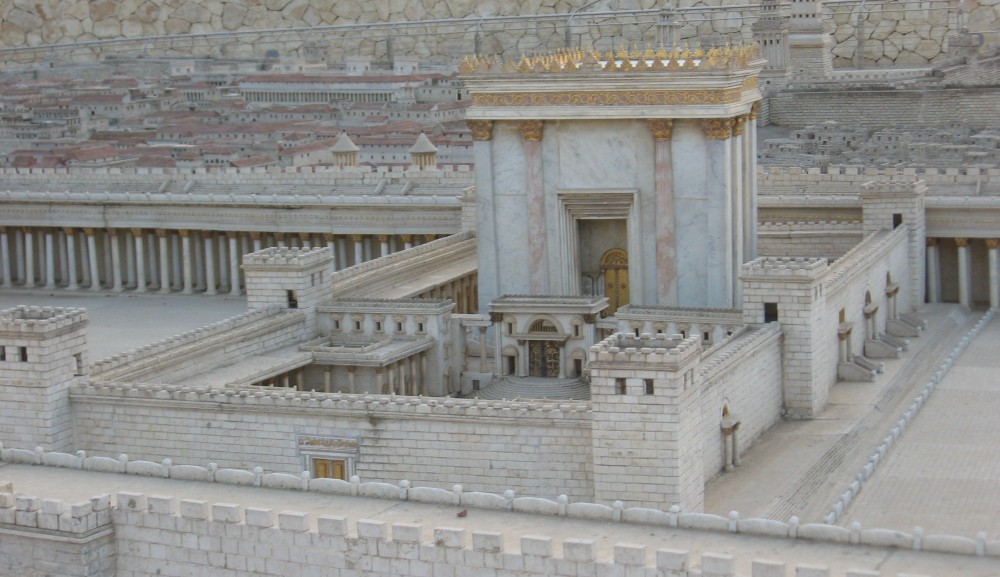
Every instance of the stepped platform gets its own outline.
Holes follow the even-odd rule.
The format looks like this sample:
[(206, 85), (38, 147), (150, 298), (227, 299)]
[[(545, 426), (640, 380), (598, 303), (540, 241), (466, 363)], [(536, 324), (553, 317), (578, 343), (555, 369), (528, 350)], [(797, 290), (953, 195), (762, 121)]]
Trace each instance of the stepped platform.
[(532, 377), (508, 377), (502, 378), (477, 393), (476, 398), (491, 400), (510, 399), (541, 399), (564, 400), (590, 400), (590, 388), (588, 383), (579, 378), (567, 379)]

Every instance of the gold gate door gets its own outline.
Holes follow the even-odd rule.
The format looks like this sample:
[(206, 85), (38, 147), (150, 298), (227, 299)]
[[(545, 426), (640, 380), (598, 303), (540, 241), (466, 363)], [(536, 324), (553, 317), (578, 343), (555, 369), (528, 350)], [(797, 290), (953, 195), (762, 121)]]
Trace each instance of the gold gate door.
[(628, 256), (626, 251), (619, 249), (611, 249), (604, 254), (601, 259), (600, 268), (604, 281), (605, 296), (609, 298), (609, 305), (605, 315), (613, 315), (617, 309), (629, 304)]
[(529, 351), (529, 376), (538, 377), (554, 378), (559, 376), (560, 360), (560, 346), (558, 341), (529, 341), (528, 345)]

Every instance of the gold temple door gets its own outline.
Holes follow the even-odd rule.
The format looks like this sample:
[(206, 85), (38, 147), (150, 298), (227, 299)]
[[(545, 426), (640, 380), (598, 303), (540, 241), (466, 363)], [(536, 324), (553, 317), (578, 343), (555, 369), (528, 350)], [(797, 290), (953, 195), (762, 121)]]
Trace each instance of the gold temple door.
[(608, 315), (613, 315), (617, 309), (629, 304), (628, 255), (623, 249), (611, 249), (604, 254), (601, 259), (600, 268), (604, 281), (604, 294), (609, 298), (609, 306), (604, 313)]
[(557, 341), (528, 341), (529, 367), (529, 376), (536, 377), (555, 378), (559, 376), (560, 360), (560, 343)]

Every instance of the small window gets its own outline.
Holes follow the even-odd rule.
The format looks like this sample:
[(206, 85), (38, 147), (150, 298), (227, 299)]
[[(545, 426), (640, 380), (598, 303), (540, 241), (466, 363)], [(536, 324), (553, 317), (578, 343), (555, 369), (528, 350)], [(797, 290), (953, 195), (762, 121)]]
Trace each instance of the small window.
[(703, 341), (708, 342), (710, 339), (710, 333), (706, 331), (707, 332), (703, 332)]
[(395, 324), (396, 328), (396, 332), (403, 332), (403, 323), (401, 322), (396, 322)]
[(616, 393), (619, 395), (626, 395), (626, 380), (623, 378), (616, 378), (615, 381)]
[(26, 346), (18, 346), (19, 352), (19, 358), (21, 362), (28, 362), (28, 350)]
[(480, 389), (480, 381), (478, 380), (473, 380), (472, 383), (472, 390), (475, 391), (479, 391)]
[(362, 325), (361, 321), (357, 320), (355, 321), (354, 322), (354, 330), (359, 333), (362, 329)]
[(287, 304), (288, 308), (293, 309), (298, 309), (298, 304), (296, 292), (293, 290), (287, 290), (286, 293)]
[(375, 328), (376, 332), (381, 332), (382, 330), (382, 322), (378, 321), (376, 321), (375, 324)]
[(636, 337), (639, 337), (640, 335), (640, 330), (637, 326), (635, 329), (634, 327), (634, 333)]
[(894, 229), (899, 227), (903, 222), (902, 214), (900, 213), (894, 213), (892, 217), (893, 227)]
[(654, 379), (644, 379), (645, 395), (654, 395)]
[(417, 332), (422, 333), (426, 332), (425, 331), (425, 327), (424, 323), (421, 322), (417, 324)]
[(0, 361), (6, 361), (6, 347), (0, 345)]
[(513, 334), (513, 323), (507, 323), (505, 324), (506, 328), (506, 333), (509, 334)]
[(764, 322), (767, 323), (774, 322), (778, 321), (779, 316), (778, 311), (778, 304), (775, 302), (764, 302)]
[(74, 354), (75, 366), (75, 376), (83, 376), (83, 364), (82, 353)]
[(575, 324), (573, 325), (574, 337), (579, 337), (580, 335), (580, 326), (579, 324)]

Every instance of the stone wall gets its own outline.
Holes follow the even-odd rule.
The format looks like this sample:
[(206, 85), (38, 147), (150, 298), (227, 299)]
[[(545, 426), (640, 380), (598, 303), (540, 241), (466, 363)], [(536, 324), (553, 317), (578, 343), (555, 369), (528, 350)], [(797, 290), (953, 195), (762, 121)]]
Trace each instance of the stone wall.
[[(386, 56), (387, 38), (392, 36), (395, 54), (450, 58), (474, 51), (476, 30), (480, 31), (479, 45), (484, 52), (510, 51), (516, 54), (561, 47), (565, 44), (567, 17), (544, 19), (544, 15), (579, 13), (567, 30), (572, 42), (605, 50), (626, 41), (655, 41), (658, 2), (654, 0), (510, 0), (426, 0), (422, 3), (397, 0), (262, 0), (251, 2), (228, 0), (195, 1), (191, 0), (17, 0), (0, 6), (0, 48), (55, 44), (69, 46), (65, 57), (77, 60), (103, 54), (166, 56), (205, 54), (262, 58), (266, 51), (319, 55), (337, 59), (349, 54)], [(865, 63), (879, 66), (915, 66), (943, 58), (947, 35), (959, 29), (959, 17), (954, 3), (903, 0), (898, 2), (873, 2), (866, 4), (863, 28)], [(720, 0), (707, 1), (681, 0), (675, 3), (678, 39), (717, 34), (748, 39), (758, 11), (754, 1), (750, 7), (729, 8)], [(833, 53), (835, 66), (852, 66), (855, 56), (858, 1), (827, 1), (828, 25), (834, 41)], [(975, 31), (996, 29), (1000, 14), (1000, 0), (979, 0), (968, 4), (962, 22)], [(396, 30), (376, 25), (364, 30), (334, 30), (335, 41), (320, 27), (397, 22)], [(137, 39), (130, 46), (80, 46), (81, 42), (121, 39)], [(145, 40), (152, 36), (222, 34), (216, 37), (166, 41)], [(0, 54), (0, 60), (28, 62), (39, 55), (26, 51)], [(459, 22), (398, 27), (398, 23), (443, 19), (467, 19)], [(502, 20), (506, 17), (537, 14), (543, 17), (529, 23), (522, 20)], [(613, 11), (615, 17), (587, 18), (587, 12)], [(253, 30), (297, 29), (296, 33), (257, 33)], [(223, 35), (235, 32), (250, 32), (241, 38)]]
[(190, 464), (216, 462), (220, 466), (247, 469), (258, 465), (269, 471), (298, 473), (306, 469), (305, 457), (298, 452), (298, 435), (357, 440), (356, 474), (366, 481), (398, 481), (403, 478), (425, 486), (442, 486), (442, 479), (461, 480), (469, 490), (514, 491), (543, 496), (568, 495), (575, 499), (592, 499), (590, 407), (581, 402), (549, 403), (464, 401), (260, 391), (206, 391), (177, 386), (131, 385), (94, 385), (74, 389), (71, 397), (76, 427), (76, 447), (100, 454), (127, 453), (141, 459), (161, 460), (183, 454)]
[(863, 239), (860, 221), (845, 221), (843, 222), (782, 222), (778, 223), (764, 222), (759, 225), (758, 234), (759, 252), (760, 256), (785, 256), (838, 258), (847, 252)]

